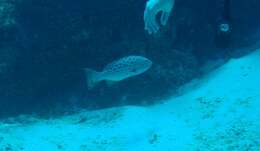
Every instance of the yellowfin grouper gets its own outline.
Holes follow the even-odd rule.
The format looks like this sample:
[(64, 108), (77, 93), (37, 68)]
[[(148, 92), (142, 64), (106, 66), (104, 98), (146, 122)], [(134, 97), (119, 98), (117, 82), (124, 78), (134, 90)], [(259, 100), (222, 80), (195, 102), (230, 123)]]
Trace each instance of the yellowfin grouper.
[(90, 89), (92, 88), (98, 83), (105, 80), (105, 81), (109, 81), (116, 82), (123, 80), (127, 78), (141, 74), (149, 69), (152, 65), (152, 61), (144, 57), (140, 56), (127, 56), (113, 62), (109, 64), (104, 67), (103, 71), (100, 72), (87, 68), (84, 69), (85, 71), (87, 82), (88, 88)]

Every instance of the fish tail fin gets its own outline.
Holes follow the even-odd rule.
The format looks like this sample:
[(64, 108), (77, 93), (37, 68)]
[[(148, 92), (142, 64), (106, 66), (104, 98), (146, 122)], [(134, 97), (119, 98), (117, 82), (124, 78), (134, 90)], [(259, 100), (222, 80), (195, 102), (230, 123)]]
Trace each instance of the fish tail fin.
[(100, 78), (100, 72), (98, 72), (94, 70), (87, 68), (83, 69), (85, 70), (85, 73), (87, 84), (88, 89), (93, 89), (91, 88), (95, 87), (96, 84), (101, 81)]

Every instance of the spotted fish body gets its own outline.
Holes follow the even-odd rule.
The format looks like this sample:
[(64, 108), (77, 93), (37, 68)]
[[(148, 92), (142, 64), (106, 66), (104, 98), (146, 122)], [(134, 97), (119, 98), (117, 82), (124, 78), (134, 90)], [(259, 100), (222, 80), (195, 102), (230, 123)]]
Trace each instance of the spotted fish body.
[(140, 56), (129, 56), (120, 59), (109, 64), (100, 72), (95, 71), (91, 69), (85, 69), (88, 84), (88, 88), (92, 88), (93, 87), (99, 82), (104, 80), (107, 81), (115, 81), (115, 82), (123, 80), (130, 77), (138, 75), (144, 72), (150, 68), (152, 64), (152, 62), (148, 59), (144, 57)]

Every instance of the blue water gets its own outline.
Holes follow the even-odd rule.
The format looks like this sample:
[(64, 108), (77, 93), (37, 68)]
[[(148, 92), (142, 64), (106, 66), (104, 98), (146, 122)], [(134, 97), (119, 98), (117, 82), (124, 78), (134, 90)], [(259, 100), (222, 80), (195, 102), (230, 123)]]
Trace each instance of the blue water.
[[(255, 61), (259, 52), (243, 59), (236, 59), (246, 56), (259, 47), (260, 33), (260, 1), (254, 0), (197, 0), (177, 0), (166, 25), (160, 28), (156, 34), (150, 34), (145, 30), (144, 13), (146, 6), (147, 0), (116, 0), (112, 1), (104, 0), (79, 0), (75, 1), (67, 0), (1, 0), (0, 5), (0, 151), (22, 150), (31, 151), (27, 148), (42, 146), (49, 150), (65, 150), (72, 147), (85, 151), (92, 147), (112, 151), (122, 146), (121, 151), (138, 151), (143, 149), (171, 148), (170, 143), (180, 148), (188, 144), (202, 151), (212, 148), (227, 147), (229, 151), (244, 148), (255, 151), (260, 148), (258, 114), (257, 109), (259, 94), (256, 82), (258, 73), (252, 61)], [(129, 55), (139, 55), (150, 59), (153, 63), (152, 67), (145, 73), (113, 84), (100, 83), (92, 89), (88, 89), (84, 68), (90, 68), (100, 72), (110, 62)], [(218, 26), (226, 14), (225, 9), (228, 9), (228, 21), (231, 26), (231, 32), (224, 36), (218, 33)], [(192, 93), (184, 93), (178, 89), (191, 81), (192, 88), (188, 88)], [(201, 86), (196, 84), (196, 79), (203, 81)], [(156, 17), (156, 21), (160, 21), (160, 11)], [(47, 121), (40, 119), (56, 119)], [(76, 139), (74, 143), (69, 138)], [(236, 74), (240, 77), (233, 78)], [(210, 71), (217, 69), (215, 73)], [(172, 96), (181, 96), (176, 98)]]
[[(259, 30), (260, 24), (259, 16), (260, 12), (260, 2), (253, 0), (245, 1), (241, 0), (231, 1), (230, 9), (233, 27), (230, 46), (224, 49), (217, 47), (214, 41), (216, 33), (216, 25), (220, 14), (218, 4), (223, 2), (203, 0), (194, 2), (193, 0), (178, 0), (168, 22), (156, 35), (149, 35), (144, 29), (143, 15), (146, 1), (124, 1), (118, 0), (114, 1), (100, 0), (96, 1), (84, 0), (73, 1), (65, 0), (60, 1), (50, 0), (20, 0), (19, 2), (13, 1), (0, 1), (0, 7), (4, 8), (0, 14), (1, 23), (0, 46), (0, 63), (4, 63), (0, 75), (0, 117), (7, 117), (22, 114), (38, 114), (44, 116), (61, 115), (74, 109), (82, 108), (95, 110), (96, 109), (127, 105), (136, 105), (145, 106), (155, 104), (172, 94), (182, 85), (197, 77), (202, 76), (201, 67), (208, 61), (221, 59), (226, 60), (230, 58), (245, 55), (234, 50), (250, 47), (260, 38)], [(89, 67), (100, 71), (108, 63), (121, 57), (134, 54), (144, 56), (152, 60), (154, 64), (153, 68), (144, 74), (124, 81), (112, 86), (108, 86), (102, 83), (92, 90), (87, 90), (83, 68)]]

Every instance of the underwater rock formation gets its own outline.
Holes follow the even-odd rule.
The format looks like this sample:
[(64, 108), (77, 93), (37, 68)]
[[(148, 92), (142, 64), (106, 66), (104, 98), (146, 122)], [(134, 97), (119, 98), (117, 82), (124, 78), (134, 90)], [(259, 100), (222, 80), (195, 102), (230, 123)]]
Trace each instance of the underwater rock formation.
[[(51, 0), (25, 0), (13, 1), (3, 0), (0, 6), (0, 24), (1, 28), (0, 43), (0, 75), (1, 79), (0, 94), (2, 110), (0, 116), (24, 113), (42, 113), (45, 117), (49, 112), (49, 115), (67, 112), (71, 108), (85, 108), (94, 109), (133, 104), (138, 105), (150, 105), (166, 98), (180, 86), (198, 76), (202, 64), (213, 58), (230, 58), (232, 50), (217, 49), (214, 45), (214, 34), (217, 11), (211, 1), (204, 0), (200, 3), (195, 3), (191, 0), (176, 2), (175, 10), (169, 20), (169, 24), (155, 36), (150, 36), (143, 30), (143, 12), (145, 1), (123, 1), (117, 0), (112, 3), (105, 0), (93, 1), (80, 1), (73, 3), (68, 0), (59, 1)], [(101, 69), (106, 63), (128, 55), (141, 55), (151, 59), (154, 63), (153, 69), (139, 77), (132, 78), (111, 87), (101, 85), (90, 91), (87, 90), (83, 68), (90, 68)], [(258, 9), (255, 1), (251, 1), (233, 11), (246, 12), (235, 17), (236, 25), (234, 31), (241, 31), (236, 34), (232, 46), (237, 47), (241, 44), (248, 45), (252, 42), (247, 30), (250, 26), (250, 34), (258, 25), (258, 21), (251, 17), (256, 17)], [(252, 5), (254, 9), (246, 11), (242, 11)], [(255, 22), (255, 24), (244, 22), (251, 19)], [(258, 35), (254, 35), (253, 41), (257, 39)]]
[(16, 51), (17, 52), (12, 45), (14, 43), (11, 41), (15, 41), (14, 34), (14, 29), (16, 24), (15, 11), (15, 1), (3, 0), (1, 1), (0, 2), (0, 47), (0, 76), (3, 75), (7, 68), (13, 63), (14, 63), (14, 59), (16, 55)]
[(15, 18), (14, 12), (15, 8), (15, 1), (9, 0), (1, 0), (0, 5), (0, 27), (1, 29), (6, 28), (8, 28), (12, 26), (16, 23)]
[[(16, 4), (16, 28), (17, 32), (12, 34), (16, 37), (15, 43), (9, 45), (15, 46), (15, 50), (17, 57), (16, 62), (7, 76), (6, 85), (2, 87), (5, 98), (2, 104), (11, 104), (8, 110), (1, 110), (2, 114), (18, 114), (22, 112), (27, 113), (35, 112), (52, 113), (66, 112), (70, 106), (75, 106), (94, 109), (127, 104), (151, 104), (155, 102), (147, 102), (151, 98), (158, 98), (158, 100), (172, 92), (171, 88), (176, 88), (182, 84), (193, 78), (196, 74), (197, 63), (190, 50), (174, 49), (169, 38), (164, 36), (158, 39), (158, 44), (153, 45), (156, 39), (152, 39), (145, 34), (142, 27), (142, 3), (137, 3), (134, 5), (130, 5), (120, 2), (109, 9), (94, 9), (94, 3), (92, 9), (87, 9), (89, 2), (81, 1), (75, 4), (65, 1), (58, 3), (57, 1), (43, 0), (36, 1), (30, 0), (23, 0)], [(87, 67), (92, 68), (99, 69), (107, 63), (128, 55), (141, 55), (152, 59), (155, 63), (155, 68), (148, 73), (136, 78), (130, 79), (112, 87), (107, 87), (102, 84), (91, 92), (87, 90), (83, 68)], [(154, 85), (160, 85), (159, 89)], [(71, 97), (76, 99), (71, 101)], [(168, 81), (174, 81), (172, 84)], [(110, 100), (105, 102), (102, 100)]]

